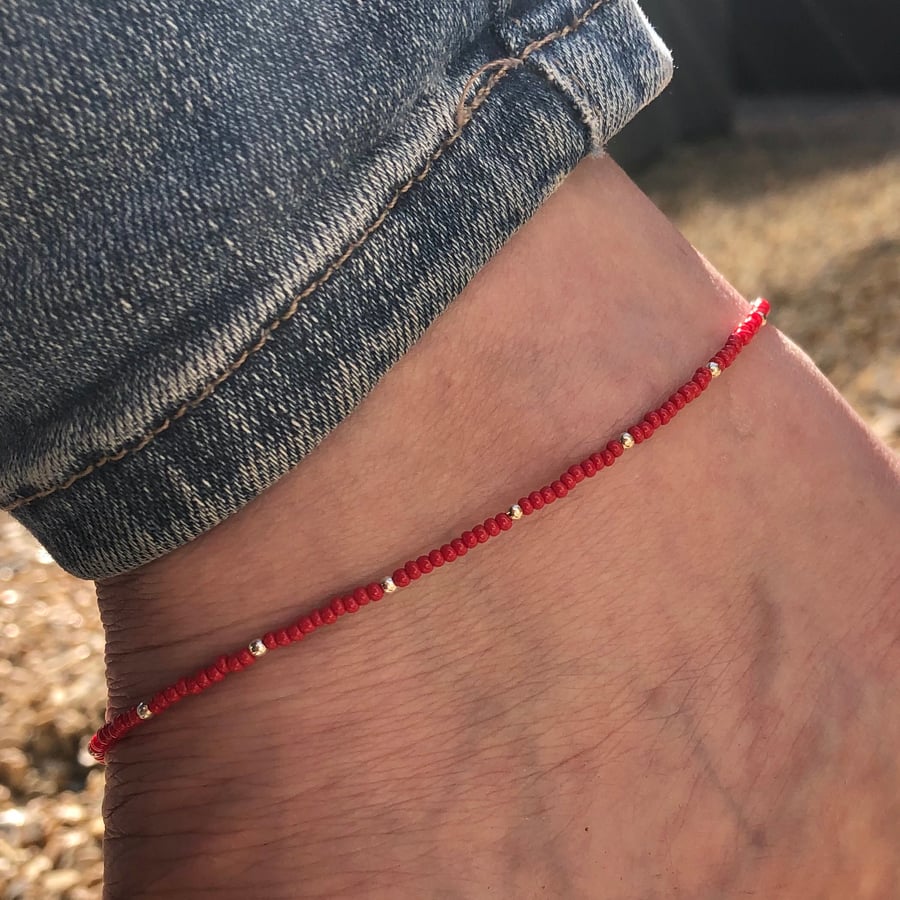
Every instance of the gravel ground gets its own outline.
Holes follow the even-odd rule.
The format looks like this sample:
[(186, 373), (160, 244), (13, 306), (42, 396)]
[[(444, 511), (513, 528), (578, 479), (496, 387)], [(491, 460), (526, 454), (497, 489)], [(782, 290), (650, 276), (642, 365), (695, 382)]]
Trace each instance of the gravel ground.
[[(808, 351), (882, 438), (900, 450), (900, 100), (859, 103), (767, 103), (742, 109), (735, 138), (680, 150), (641, 178), (642, 185), (684, 230), (690, 239), (747, 295), (766, 294), (777, 301), (776, 323)], [(86, 739), (102, 718), (104, 699), (102, 634), (90, 585), (65, 575), (22, 529), (8, 517), (0, 517), (0, 633), (4, 645), (0, 667), (0, 891), (7, 900), (94, 900), (101, 896), (101, 803), (103, 775), (85, 754)]]

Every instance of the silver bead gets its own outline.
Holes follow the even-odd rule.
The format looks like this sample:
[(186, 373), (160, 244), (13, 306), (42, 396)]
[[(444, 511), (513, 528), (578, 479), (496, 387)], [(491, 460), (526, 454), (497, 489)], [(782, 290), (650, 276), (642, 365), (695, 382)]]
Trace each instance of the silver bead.
[(248, 649), (252, 656), (257, 657), (261, 657), (267, 653), (268, 649), (262, 639), (258, 638), (252, 640), (248, 645)]
[(397, 590), (397, 586), (394, 581), (392, 577), (389, 576), (384, 578), (381, 582), (381, 586), (385, 593), (389, 594), (394, 592)]
[(764, 326), (763, 327), (767, 325), (767, 318), (766, 314), (762, 312), (763, 311), (759, 309), (755, 310), (761, 315), (762, 319), (761, 326)]
[(142, 701), (136, 706), (136, 712), (140, 719), (145, 720), (152, 718), (153, 714), (147, 703)]
[(622, 445), (625, 449), (632, 449), (635, 445), (635, 441), (633, 437), (630, 433), (626, 431), (621, 436), (620, 441)]
[(507, 513), (510, 518), (514, 520), (518, 520), (522, 518), (524, 514), (522, 509), (519, 504), (513, 504), (509, 509)]
[(720, 376), (722, 371), (720, 365), (714, 361), (710, 361), (706, 366), (714, 379)]

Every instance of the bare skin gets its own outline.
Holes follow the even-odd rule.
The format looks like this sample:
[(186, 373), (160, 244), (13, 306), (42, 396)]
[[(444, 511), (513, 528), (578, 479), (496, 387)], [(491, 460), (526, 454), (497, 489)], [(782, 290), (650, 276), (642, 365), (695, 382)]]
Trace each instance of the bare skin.
[[(153, 720), (115, 752), (107, 783), (107, 896), (113, 898), (630, 898), (893, 898), (900, 895), (900, 558), (900, 469), (803, 355), (770, 326), (711, 389), (658, 435), (562, 502), (411, 588)], [(661, 401), (719, 346), (747, 307), (609, 160), (588, 160), (483, 271), (362, 405), (293, 472), (215, 531), (143, 569), (100, 585), (112, 705), (125, 707), (214, 656), (452, 537), (609, 440), (645, 409)]]

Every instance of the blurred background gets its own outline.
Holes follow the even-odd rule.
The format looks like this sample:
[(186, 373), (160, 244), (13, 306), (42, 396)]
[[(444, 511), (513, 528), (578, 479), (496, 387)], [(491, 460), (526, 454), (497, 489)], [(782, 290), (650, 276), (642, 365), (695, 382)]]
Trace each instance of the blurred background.
[[(803, 346), (876, 432), (896, 450), (900, 449), (900, 23), (898, 0), (642, 0), (647, 13), (674, 50), (678, 68), (672, 88), (612, 143), (611, 151), (698, 248), (746, 295), (768, 294), (777, 302), (777, 325)], [(97, 900), (101, 897), (102, 772), (92, 765), (84, 745), (104, 711), (103, 642), (91, 585), (66, 576), (14, 521), (0, 513), (0, 895), (8, 900)]]

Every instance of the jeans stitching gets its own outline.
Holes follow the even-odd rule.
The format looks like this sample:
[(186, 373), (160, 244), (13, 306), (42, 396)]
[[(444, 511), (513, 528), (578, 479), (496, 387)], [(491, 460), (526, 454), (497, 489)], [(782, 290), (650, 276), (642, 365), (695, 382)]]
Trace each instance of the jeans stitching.
[[(384, 222), (405, 194), (428, 176), (434, 165), (459, 138), (473, 115), (488, 98), (497, 84), (513, 69), (521, 65), (535, 52), (553, 41), (577, 31), (592, 14), (608, 0), (596, 0), (568, 24), (529, 43), (514, 57), (496, 59), (479, 68), (466, 82), (457, 105), (454, 130), (440, 143), (419, 172), (398, 188), (373, 222), (332, 261), (319, 276), (298, 293), (278, 316), (266, 324), (257, 339), (250, 345), (221, 373), (206, 383), (197, 395), (185, 401), (173, 412), (136, 442), (126, 444), (117, 451), (101, 457), (58, 484), (15, 500), (1, 508), (10, 511), (68, 488), (78, 481), (111, 462), (116, 462), (142, 449), (206, 399), (255, 353), (262, 349), (274, 333), (295, 315), (303, 301), (329, 280)], [(481, 75), (494, 69), (489, 78), (467, 104), (466, 97)]]

